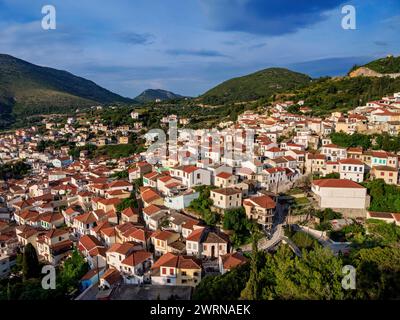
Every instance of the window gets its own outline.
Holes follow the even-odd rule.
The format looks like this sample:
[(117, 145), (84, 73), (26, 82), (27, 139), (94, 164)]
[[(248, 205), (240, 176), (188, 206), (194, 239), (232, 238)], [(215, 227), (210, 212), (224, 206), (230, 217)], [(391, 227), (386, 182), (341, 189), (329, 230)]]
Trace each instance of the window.
[(171, 283), (171, 280), (169, 279), (167, 279), (167, 283)]
[(188, 280), (184, 279), (180, 282), (185, 283), (187, 283), (187, 281)]
[(186, 274), (187, 276), (186, 271), (182, 271), (182, 276), (186, 276)]
[(167, 271), (166, 273), (166, 268), (161, 268), (163, 276), (164, 275), (166, 275)]
[(207, 250), (207, 245), (203, 245), (204, 250)]
[(389, 174), (390, 177), (393, 177), (393, 173), (391, 171)]
[(174, 275), (174, 269), (172, 268), (170, 268), (170, 275)]
[(381, 172), (381, 176), (384, 176), (384, 172)]

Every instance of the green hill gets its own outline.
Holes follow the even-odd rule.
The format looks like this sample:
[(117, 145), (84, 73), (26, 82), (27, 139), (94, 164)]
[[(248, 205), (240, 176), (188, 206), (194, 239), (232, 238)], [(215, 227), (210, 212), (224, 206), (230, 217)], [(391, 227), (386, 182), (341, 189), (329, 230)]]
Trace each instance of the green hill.
[(310, 83), (311, 79), (308, 75), (295, 72), (282, 68), (271, 68), (259, 71), (252, 74), (236, 78), (226, 81), (203, 94), (200, 98), (205, 104), (211, 104), (215, 105), (233, 102), (252, 101), (261, 98), (268, 98), (275, 94), (302, 87)]
[(392, 56), (388, 56), (388, 57), (376, 60), (373, 61), (363, 66), (379, 73), (386, 74), (400, 73), (400, 56), (396, 57)]
[(0, 126), (5, 126), (14, 119), (36, 114), (71, 111), (77, 108), (87, 107), (100, 104), (123, 103), (132, 103), (133, 100), (119, 96), (99, 86), (93, 82), (74, 75), (68, 72), (35, 65), (8, 55), (0, 54), (0, 113), (1, 117)]
[(318, 115), (325, 115), (335, 111), (347, 111), (365, 104), (369, 101), (379, 99), (383, 96), (396, 92), (400, 92), (400, 78), (393, 79), (388, 77), (344, 77), (342, 78), (322, 78), (314, 81), (307, 87), (297, 90), (288, 92), (290, 99), (295, 101), (304, 100), (306, 105), (313, 109), (312, 113)]
[(144, 91), (134, 99), (136, 101), (142, 103), (152, 102), (158, 99), (164, 101), (170, 100), (174, 100), (184, 98), (183, 96), (176, 94), (172, 92), (160, 89), (148, 89)]

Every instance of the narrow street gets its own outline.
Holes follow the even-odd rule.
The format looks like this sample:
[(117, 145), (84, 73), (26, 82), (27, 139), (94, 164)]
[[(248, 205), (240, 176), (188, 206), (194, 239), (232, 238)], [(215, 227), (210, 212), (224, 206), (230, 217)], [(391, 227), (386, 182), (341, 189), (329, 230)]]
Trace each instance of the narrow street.
[[(282, 204), (278, 201), (272, 229), (268, 233), (268, 235), (266, 231), (263, 238), (259, 240), (258, 245), (258, 250), (267, 250), (273, 247), (282, 240), (283, 236), (284, 236), (283, 225), (285, 221), (286, 215), (288, 211), (287, 204)], [(241, 247), (242, 252), (250, 252), (252, 249), (252, 244), (248, 244)]]

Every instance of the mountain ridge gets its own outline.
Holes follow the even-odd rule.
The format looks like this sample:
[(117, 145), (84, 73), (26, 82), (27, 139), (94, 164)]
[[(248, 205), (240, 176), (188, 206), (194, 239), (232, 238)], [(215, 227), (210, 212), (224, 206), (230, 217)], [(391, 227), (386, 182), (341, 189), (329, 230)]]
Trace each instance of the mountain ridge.
[(279, 93), (305, 86), (311, 82), (311, 77), (305, 74), (297, 72), (284, 68), (267, 68), (250, 74), (230, 79), (223, 82), (201, 95), (199, 99), (208, 104), (221, 104), (225, 103), (253, 101), (262, 98), (269, 98), (273, 95)]
[(146, 89), (140, 94), (136, 97), (135, 96), (134, 100), (140, 103), (144, 103), (151, 102), (158, 100), (164, 101), (168, 100), (172, 100), (185, 98), (184, 96), (162, 89)]
[(98, 85), (92, 81), (75, 75), (67, 71), (46, 67), (36, 65), (24, 60), (5, 54), (0, 54), (0, 113), (4, 119), (8, 120), (14, 118), (28, 115), (44, 113), (73, 111), (77, 108), (89, 107), (95, 105), (102, 104), (125, 103), (134, 103), (134, 100), (120, 96)]

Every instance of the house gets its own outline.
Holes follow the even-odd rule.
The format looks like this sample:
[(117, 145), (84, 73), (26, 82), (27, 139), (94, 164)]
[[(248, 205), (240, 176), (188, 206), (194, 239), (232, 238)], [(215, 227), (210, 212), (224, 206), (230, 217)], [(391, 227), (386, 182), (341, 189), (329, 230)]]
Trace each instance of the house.
[(21, 246), (25, 246), (29, 243), (33, 245), (33, 247), (37, 248), (37, 243), (36, 245), (37, 238), (41, 231), (37, 229), (27, 225), (23, 225), (25, 226), (21, 226), (17, 227), (16, 232), (18, 242)]
[(51, 264), (56, 265), (63, 259), (70, 254), (73, 248), (73, 242), (69, 238), (69, 234), (68, 230), (58, 229), (53, 229), (43, 234), (38, 236), (37, 243), (37, 249), (39, 257), (46, 262)]
[(272, 198), (266, 195), (262, 195), (260, 196), (256, 196), (248, 198), (243, 201), (243, 206), (245, 209), (246, 215), (249, 219), (257, 221), (257, 223), (261, 224), (264, 228), (269, 229), (272, 227), (273, 217), (275, 213), (276, 203)]
[(152, 284), (183, 286), (188, 286), (195, 287), (200, 283), (202, 270), (200, 261), (192, 257), (178, 255), (170, 253), (166, 253), (157, 260), (154, 264), (151, 271), (151, 276)]
[(151, 243), (153, 244), (154, 248), (154, 252), (156, 256), (159, 256), (171, 251), (168, 247), (170, 244), (178, 240), (180, 237), (179, 233), (173, 232), (166, 230), (156, 230), (151, 236)]
[(398, 184), (398, 170), (392, 167), (388, 166), (373, 166), (371, 170), (371, 177), (374, 179), (382, 179), (384, 180), (386, 184)]
[(183, 209), (188, 207), (193, 200), (198, 198), (200, 194), (194, 190), (190, 189), (188, 189), (165, 197), (164, 201), (164, 205), (169, 208), (171, 209), (178, 210), (183, 210)]
[(158, 205), (162, 206), (164, 204), (164, 200), (155, 190), (150, 187), (141, 187), (140, 190), (141, 197), (144, 205), (144, 207), (146, 207), (152, 204), (154, 205)]
[(398, 169), (398, 159), (396, 155), (388, 152), (382, 151), (374, 151), (372, 152), (371, 161), (371, 167), (378, 166), (389, 166)]
[(144, 162), (137, 162), (135, 166), (131, 168), (128, 169), (129, 181), (131, 183), (138, 179), (144, 178), (143, 177), (144, 175), (149, 173), (152, 172), (152, 165), (147, 162), (143, 161)]
[(81, 214), (81, 213), (78, 208), (74, 207), (69, 207), (64, 210), (62, 210), (62, 214), (64, 218), (65, 224), (69, 227), (71, 227), (73, 224), (73, 219)]
[(336, 161), (347, 158), (347, 149), (334, 144), (328, 144), (321, 147), (321, 154), (325, 155), (325, 157), (329, 160)]
[(60, 213), (47, 213), (39, 215), (39, 220), (38, 218), (41, 227), (45, 229), (54, 229), (60, 227), (65, 223), (64, 218), (64, 216)]
[(79, 240), (78, 245), (78, 249), (86, 259), (89, 264), (90, 268), (98, 268), (96, 267), (102, 268), (106, 266), (106, 247), (102, 245), (102, 244), (97, 238), (92, 235), (83, 235)]
[(123, 223), (128, 222), (132, 222), (137, 223), (139, 218), (139, 209), (130, 207), (128, 207), (121, 212), (121, 222)]
[(354, 181), (341, 179), (322, 179), (312, 181), (312, 191), (315, 195), (317, 201), (320, 208), (330, 208), (339, 211), (341, 211), (349, 215), (352, 213), (365, 215), (365, 210), (369, 205), (369, 196), (367, 196), (367, 189)]
[(192, 256), (196, 256), (200, 258), (216, 258), (229, 252), (229, 237), (223, 233), (215, 231), (209, 228), (199, 227), (192, 231), (186, 238), (186, 251), (188, 255)]
[(296, 169), (297, 167), (297, 163), (296, 159), (291, 156), (283, 156), (276, 158), (267, 160), (267, 163), (271, 166), (273, 167), (288, 168)]
[(106, 252), (106, 258), (108, 266), (109, 266), (119, 271), (122, 271), (122, 261), (126, 259), (133, 251), (142, 249), (142, 247), (137, 245), (138, 244), (127, 242), (123, 243), (114, 243)]
[(273, 147), (264, 151), (264, 156), (270, 159), (273, 159), (281, 157), (285, 155), (285, 151), (277, 147)]
[(102, 210), (105, 212), (113, 211), (117, 211), (117, 205), (121, 203), (121, 199), (117, 198), (111, 198), (107, 199), (101, 198), (94, 198), (93, 200), (92, 198), (93, 208), (96, 210)]
[(142, 245), (144, 249), (146, 249), (150, 248), (151, 240), (150, 235), (151, 237), (152, 231), (148, 230), (138, 227), (131, 226), (131, 227), (124, 231), (121, 235), (122, 241), (125, 242), (134, 242)]
[(171, 169), (171, 176), (177, 178), (181, 180), (183, 185), (187, 186), (189, 188), (200, 185), (211, 185), (211, 172), (205, 169), (201, 168), (192, 165), (188, 165), (184, 166), (176, 167)]
[(165, 221), (168, 214), (168, 210), (167, 208), (162, 206), (157, 206), (152, 204), (142, 209), (144, 210), (143, 211), (143, 218), (145, 222), (146, 225), (149, 229), (154, 231), (158, 229), (163, 221)]
[(84, 234), (89, 234), (91, 229), (96, 226), (97, 222), (97, 219), (93, 212), (88, 212), (74, 218), (73, 221), (73, 228), (75, 233), (79, 236), (86, 235)]
[(114, 268), (108, 268), (105, 272), (100, 278), (100, 280), (99, 287), (103, 289), (112, 289), (122, 281), (122, 277), (119, 271)]
[(322, 173), (324, 168), (326, 164), (326, 159), (325, 155), (316, 153), (317, 154), (308, 153), (306, 154), (305, 163), (305, 172), (313, 174)]
[(217, 189), (211, 190), (210, 195), (210, 199), (213, 200), (213, 206), (218, 210), (226, 210), (234, 208), (240, 207), (242, 203), (242, 191), (238, 189), (234, 188), (219, 188), (221, 189)]
[(326, 175), (331, 174), (335, 173), (339, 174), (339, 162), (337, 161), (327, 161), (326, 160), (325, 165), (322, 169), (322, 176), (328, 176)]
[(237, 179), (236, 176), (230, 173), (226, 172), (222, 172), (218, 174), (217, 174), (215, 178), (215, 183), (213, 184), (219, 188), (225, 188), (230, 187), (236, 184), (237, 183)]
[(351, 158), (347, 159), (339, 160), (339, 167), (340, 179), (346, 179), (351, 180), (355, 182), (360, 183), (364, 181), (364, 170), (365, 168), (364, 163), (359, 160), (355, 159), (349, 159)]
[(186, 225), (186, 227), (190, 224), (195, 225), (199, 223), (199, 220), (193, 218), (177, 211), (171, 211), (171, 213), (169, 217), (168, 218), (169, 222), (169, 226), (168, 229), (181, 234), (183, 235), (183, 229)]
[(126, 284), (140, 284), (146, 282), (150, 282), (150, 269), (153, 263), (153, 258), (152, 253), (143, 250), (139, 250), (131, 253), (121, 262), (120, 266), (121, 270), (121, 274)]
[(243, 256), (244, 255), (238, 252), (233, 252), (235, 253), (230, 253), (220, 256), (219, 257), (219, 270), (221, 274), (225, 274), (227, 272), (231, 271), (232, 269), (245, 264), (248, 262), (248, 259)]
[(61, 168), (69, 166), (73, 161), (72, 158), (68, 157), (59, 157), (61, 158), (57, 158), (52, 161), (52, 165), (56, 168)]

